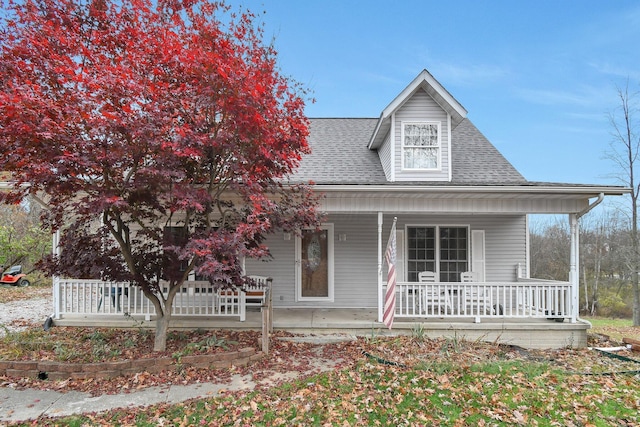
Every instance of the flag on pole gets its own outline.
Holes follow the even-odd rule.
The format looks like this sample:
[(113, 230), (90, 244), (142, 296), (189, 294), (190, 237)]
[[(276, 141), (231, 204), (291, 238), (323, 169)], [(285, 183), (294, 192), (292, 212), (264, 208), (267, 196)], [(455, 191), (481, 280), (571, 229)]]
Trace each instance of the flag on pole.
[(394, 319), (396, 300), (396, 271), (395, 267), (396, 263), (396, 254), (397, 250), (396, 245), (396, 222), (397, 218), (395, 218), (392, 227), (385, 254), (385, 257), (388, 267), (387, 287), (384, 302), (383, 323), (390, 329), (392, 329)]

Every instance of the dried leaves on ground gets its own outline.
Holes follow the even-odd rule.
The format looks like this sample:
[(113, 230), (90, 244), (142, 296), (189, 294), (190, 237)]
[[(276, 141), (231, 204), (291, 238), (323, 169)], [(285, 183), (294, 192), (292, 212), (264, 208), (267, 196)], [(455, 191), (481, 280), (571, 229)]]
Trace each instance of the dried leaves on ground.
[[(101, 414), (87, 414), (66, 420), (38, 419), (39, 425), (157, 425), (354, 425), (580, 425), (631, 426), (640, 423), (640, 374), (627, 372), (631, 367), (640, 372), (640, 363), (629, 359), (633, 354), (627, 352), (615, 353), (622, 357), (611, 357), (598, 351), (585, 349), (529, 350), (518, 347), (453, 338), (424, 339), (413, 336), (387, 337), (365, 337), (350, 341), (320, 344), (300, 342), (291, 334), (274, 334), (271, 354), (248, 367), (184, 373), (181, 378), (140, 374), (134, 378), (92, 382), (91, 386), (109, 393), (115, 380), (123, 387), (141, 387), (146, 377), (186, 383), (203, 380), (203, 375), (214, 376), (232, 374), (251, 375), (257, 384), (254, 389), (224, 392), (214, 398), (199, 399), (175, 405), (162, 404), (134, 411), (116, 410)], [(328, 373), (321, 364), (333, 362)]]
[[(277, 378), (284, 380), (311, 375), (323, 371), (329, 363), (332, 369), (355, 364), (364, 361), (390, 366), (424, 369), (447, 366), (468, 367), (479, 364), (519, 361), (543, 363), (571, 372), (586, 374), (638, 370), (640, 365), (623, 359), (607, 357), (601, 353), (586, 349), (530, 350), (512, 346), (453, 338), (425, 339), (414, 336), (382, 337), (366, 337), (334, 343), (317, 344), (301, 341), (294, 334), (277, 331), (272, 337), (270, 355), (246, 367), (233, 367), (229, 369), (199, 369), (186, 367), (154, 373), (142, 372), (132, 375), (108, 379), (65, 380), (55, 381), (32, 378), (16, 378), (0, 377), (0, 386), (27, 388), (86, 391), (96, 395), (135, 391), (144, 387), (207, 382), (226, 383), (233, 374), (250, 374), (259, 387), (272, 387), (273, 381), (262, 380)], [(143, 329), (73, 328), (56, 327), (46, 332), (35, 328), (28, 331), (8, 335), (0, 348), (0, 360), (55, 360), (75, 363), (108, 360), (138, 359), (148, 357), (173, 357), (177, 361), (179, 356), (189, 354), (210, 354), (248, 347), (259, 348), (261, 334), (255, 331), (203, 330), (170, 332), (167, 343), (167, 352), (153, 353), (153, 333)], [(638, 355), (628, 352), (617, 353), (632, 358)], [(17, 339), (10, 345), (6, 345), (12, 339)], [(24, 342), (19, 342), (18, 337), (23, 337)]]

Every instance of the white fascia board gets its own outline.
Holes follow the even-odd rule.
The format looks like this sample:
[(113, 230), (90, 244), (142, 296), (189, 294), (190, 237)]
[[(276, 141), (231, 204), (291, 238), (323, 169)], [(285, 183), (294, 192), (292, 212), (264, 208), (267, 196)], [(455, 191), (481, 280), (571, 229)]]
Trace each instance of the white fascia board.
[(491, 186), (416, 186), (394, 185), (330, 185), (316, 184), (311, 187), (316, 191), (328, 193), (333, 192), (374, 193), (387, 193), (391, 194), (408, 193), (423, 193), (452, 195), (450, 194), (477, 193), (478, 195), (487, 194), (535, 194), (539, 195), (543, 194), (554, 195), (586, 195), (595, 194), (594, 197), (601, 193), (605, 195), (625, 195), (631, 192), (630, 188), (623, 187), (601, 186), (576, 187), (570, 186)]
[(381, 113), (381, 115), (376, 125), (376, 127), (372, 135), (368, 144), (368, 148), (372, 150), (374, 142), (380, 130), (381, 126), (383, 122), (384, 117)]

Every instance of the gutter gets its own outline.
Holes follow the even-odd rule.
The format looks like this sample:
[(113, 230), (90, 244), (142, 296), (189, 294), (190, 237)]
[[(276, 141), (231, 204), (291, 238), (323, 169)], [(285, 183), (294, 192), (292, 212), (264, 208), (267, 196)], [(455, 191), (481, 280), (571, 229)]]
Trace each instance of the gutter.
[(342, 193), (356, 192), (361, 194), (366, 193), (416, 193), (439, 194), (465, 193), (506, 194), (512, 193), (517, 194), (538, 194), (542, 195), (555, 194), (575, 194), (577, 195), (598, 193), (598, 199), (593, 205), (600, 203), (600, 196), (609, 195), (624, 195), (630, 192), (628, 188), (612, 186), (611, 187), (603, 186), (534, 186), (518, 185), (500, 186), (477, 186), (469, 185), (459, 186), (439, 185), (431, 186), (399, 185), (340, 185), (314, 184), (313, 189), (327, 193)]
[(578, 219), (580, 218), (589, 212), (603, 201), (604, 197), (604, 193), (601, 192), (595, 201), (584, 209), (576, 214)]

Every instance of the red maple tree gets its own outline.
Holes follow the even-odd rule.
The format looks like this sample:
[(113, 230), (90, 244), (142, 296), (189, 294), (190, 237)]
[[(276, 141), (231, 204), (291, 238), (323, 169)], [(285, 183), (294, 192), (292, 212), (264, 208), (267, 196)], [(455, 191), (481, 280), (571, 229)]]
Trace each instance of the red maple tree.
[(250, 12), (235, 14), (224, 4), (207, 0), (128, 0), (118, 1), (28, 0), (7, 6), (0, 36), (0, 170), (11, 172), (15, 185), (12, 192), (1, 195), (4, 202), (16, 202), (30, 193), (43, 195), (49, 207), (43, 222), (61, 233), (61, 253), (43, 264), (51, 274), (132, 281), (153, 302), (157, 314), (155, 350), (164, 350), (174, 296), (193, 270), (220, 286), (240, 286), (247, 280), (241, 269), (241, 257), (261, 258), (270, 255), (263, 238), (276, 230), (290, 231), (318, 224), (317, 199), (308, 185), (290, 185), (287, 180), (307, 151), (308, 122), (303, 112), (305, 90), (278, 71), (274, 48), (262, 41), (262, 30)]

